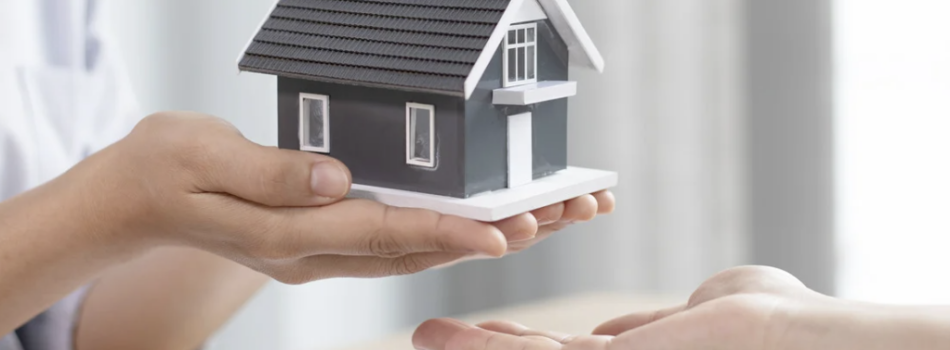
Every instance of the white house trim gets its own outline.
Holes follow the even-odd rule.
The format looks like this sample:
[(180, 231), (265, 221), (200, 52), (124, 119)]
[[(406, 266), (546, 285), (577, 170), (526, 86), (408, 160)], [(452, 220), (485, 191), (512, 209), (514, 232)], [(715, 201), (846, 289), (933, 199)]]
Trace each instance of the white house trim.
[(465, 98), (469, 99), (480, 81), (495, 54), (506, 37), (508, 28), (517, 16), (525, 0), (511, 0), (500, 20), (478, 58), (464, 84), (465, 94)]
[(577, 92), (577, 83), (573, 81), (544, 81), (542, 82), (508, 88), (497, 89), (493, 91), (493, 104), (498, 105), (510, 105), (525, 106), (575, 96)]
[[(503, 76), (503, 87), (509, 87), (528, 84), (537, 82), (538, 68), (538, 36), (537, 23), (525, 23), (523, 24), (516, 24), (509, 27), (509, 32), (503, 42)], [(511, 50), (519, 51), (517, 49), (524, 49), (524, 55), (516, 54), (516, 60), (515, 69), (518, 74), (523, 74), (524, 78), (520, 80), (510, 78), (511, 70), (509, 59), (511, 58)], [(516, 33), (522, 31), (525, 33), (523, 42), (515, 43), (509, 43), (513, 39), (511, 36), (511, 31), (516, 31)], [(533, 60), (527, 60), (529, 50), (533, 50)], [(532, 71), (534, 75), (530, 78), (527, 71)], [(529, 31), (533, 32), (533, 36), (529, 35)], [(514, 39), (520, 37), (516, 35)], [(524, 68), (525, 72), (520, 71)]]
[(265, 17), (261, 20), (260, 25), (256, 27), (255, 33), (250, 36), (250, 38), (244, 48), (241, 52), (237, 60), (238, 68), (238, 72), (240, 75), (240, 63), (243, 59), (253, 43), (254, 39), (256, 36), (256, 32), (263, 28), (267, 21), (271, 16), (272, 13), (276, 10), (280, 0), (273, 0), (273, 4), (270, 10), (266, 12)]
[[(435, 106), (415, 103), (406, 103), (406, 160), (407, 164), (411, 165), (427, 167), (435, 167), (435, 148), (436, 150), (435, 137), (436, 130), (435, 123)], [(414, 159), (412, 155), (412, 145), (414, 140), (412, 137), (411, 113), (412, 109), (429, 110), (429, 162)]]
[[(329, 96), (316, 94), (301, 93), (299, 97), (299, 132), (300, 150), (304, 151), (325, 153), (329, 153), (330, 149)], [(305, 114), (307, 106), (304, 102), (307, 100), (318, 100), (323, 102), (322, 106), (323, 120), (323, 147), (317, 147), (313, 146), (308, 143), (309, 139), (309, 114)]]
[[(571, 65), (591, 68), (603, 73), (604, 65), (604, 60), (578, 18), (566, 0), (537, 0), (554, 26), (557, 31), (569, 48)], [(470, 98), (486, 71), (489, 64), (505, 38), (510, 27), (521, 14), (521, 9), (525, 6), (525, 2), (534, 0), (512, 0), (493, 32), (466, 80), (464, 86), (466, 99)]]
[(543, 20), (548, 18), (545, 12), (538, 2), (538, 0), (525, 0), (524, 3), (518, 12), (518, 15), (513, 19), (512, 23), (533, 22)]

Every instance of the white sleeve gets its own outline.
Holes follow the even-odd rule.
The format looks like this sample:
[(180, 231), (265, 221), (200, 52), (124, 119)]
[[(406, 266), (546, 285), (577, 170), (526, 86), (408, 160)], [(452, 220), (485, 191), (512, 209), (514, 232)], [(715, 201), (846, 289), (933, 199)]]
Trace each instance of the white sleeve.
[(0, 120), (0, 202), (4, 201), (20, 193), (27, 183), (27, 169), (21, 148), (17, 141), (4, 123)]
[(19, 87), (20, 80), (16, 68), (0, 59), (0, 201), (3, 201), (23, 191), (30, 183), (35, 174), (35, 169), (29, 161), (34, 147), (29, 138), (30, 125), (26, 117), (26, 113), (24, 109), (25, 101)]
[(94, 153), (125, 137), (143, 117), (125, 72), (120, 62), (108, 62), (109, 67), (103, 66), (104, 71), (98, 74), (103, 74), (101, 83), (105, 85), (101, 95), (97, 96), (97, 100), (101, 102), (92, 114), (98, 119), (94, 122), (96, 129), (94, 133), (90, 133), (87, 152)]
[(100, 25), (101, 21), (92, 20), (87, 46), (87, 57), (90, 61), (91, 71), (96, 78), (96, 95), (91, 97), (98, 102), (93, 108), (94, 122), (97, 130), (88, 141), (89, 153), (96, 152), (125, 137), (144, 116), (137, 101), (128, 73), (115, 41)]

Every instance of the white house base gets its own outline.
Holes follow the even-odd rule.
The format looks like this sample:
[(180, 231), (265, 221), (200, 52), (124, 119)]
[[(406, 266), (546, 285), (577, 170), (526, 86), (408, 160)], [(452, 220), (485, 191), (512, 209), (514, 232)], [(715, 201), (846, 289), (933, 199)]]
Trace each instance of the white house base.
[(463, 199), (425, 194), (414, 192), (354, 184), (349, 197), (375, 200), (388, 205), (399, 207), (427, 209), (450, 215), (454, 215), (485, 222), (494, 222), (577, 197), (607, 189), (616, 186), (618, 181), (617, 173), (605, 171), (570, 167), (555, 174), (512, 189), (507, 189), (486, 193)]

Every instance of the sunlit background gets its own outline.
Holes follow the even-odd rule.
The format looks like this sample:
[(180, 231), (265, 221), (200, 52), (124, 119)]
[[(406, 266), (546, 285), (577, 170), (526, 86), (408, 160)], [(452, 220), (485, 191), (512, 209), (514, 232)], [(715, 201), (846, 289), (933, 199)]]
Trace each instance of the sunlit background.
[[(505, 260), (470, 264), (410, 277), (375, 280), (330, 280), (297, 287), (270, 285), (214, 339), (210, 349), (329, 349), (379, 337), (417, 324), (427, 318), (467, 313), (555, 297), (607, 291), (647, 295), (682, 295), (719, 270), (740, 264), (769, 264), (789, 270), (820, 291), (857, 299), (899, 303), (950, 303), (950, 211), (950, 4), (941, 1), (831, 0), (571, 0), (573, 7), (607, 60), (606, 72), (571, 71), (580, 93), (570, 101), (570, 164), (621, 172), (617, 214), (572, 228), (533, 250)], [(139, 0), (106, 2), (106, 21), (121, 46), (144, 113), (169, 109), (197, 110), (230, 119), (253, 141), (276, 145), (276, 78), (237, 72), (236, 59), (273, 3), (269, 0)]]
[(863, 299), (906, 303), (950, 303), (950, 279), (944, 278), (950, 270), (950, 177), (950, 26), (950, 2), (916, 0), (896, 2), (886, 1), (838, 0), (835, 6), (836, 79), (838, 86), (835, 92), (838, 157), (836, 183), (839, 200), (838, 251), (840, 258), (840, 294)]

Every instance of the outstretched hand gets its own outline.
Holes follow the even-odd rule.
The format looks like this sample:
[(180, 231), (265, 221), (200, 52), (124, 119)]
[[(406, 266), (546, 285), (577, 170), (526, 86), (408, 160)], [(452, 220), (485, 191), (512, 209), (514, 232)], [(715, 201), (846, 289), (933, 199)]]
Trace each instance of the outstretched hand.
[(790, 344), (808, 343), (808, 339), (799, 335), (792, 326), (793, 314), (805, 309), (803, 305), (817, 306), (831, 304), (830, 299), (813, 292), (792, 276), (780, 270), (758, 267), (744, 267), (726, 271), (712, 278), (695, 291), (688, 303), (672, 308), (628, 315), (602, 324), (590, 335), (571, 335), (531, 329), (515, 323), (499, 321), (470, 325), (451, 319), (429, 320), (417, 329), (413, 339), (416, 348), (422, 350), (703, 350), (709, 349), (760, 350), (795, 349)]

